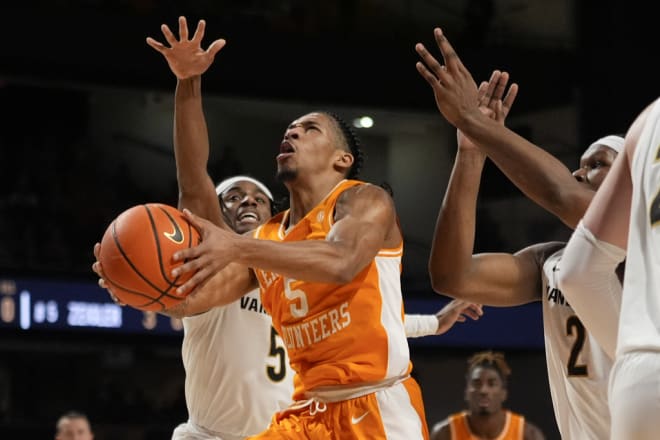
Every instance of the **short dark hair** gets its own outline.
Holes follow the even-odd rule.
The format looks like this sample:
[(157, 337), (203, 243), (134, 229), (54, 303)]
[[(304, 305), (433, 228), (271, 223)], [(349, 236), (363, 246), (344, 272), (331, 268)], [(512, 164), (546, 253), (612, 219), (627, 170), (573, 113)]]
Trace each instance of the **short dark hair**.
[(348, 171), (346, 177), (349, 179), (354, 179), (358, 177), (362, 169), (365, 158), (365, 156), (361, 148), (361, 142), (357, 135), (350, 125), (342, 118), (334, 112), (326, 111), (319, 111), (319, 113), (325, 114), (331, 117), (335, 122), (341, 133), (346, 146), (353, 156), (354, 160), (352, 165)]
[(500, 352), (495, 352), (488, 350), (476, 353), (469, 358), (467, 362), (468, 364), (467, 377), (468, 381), (471, 373), (476, 367), (490, 368), (497, 372), (501, 379), (504, 386), (506, 386), (511, 372), (511, 370), (505, 359), (504, 354)]

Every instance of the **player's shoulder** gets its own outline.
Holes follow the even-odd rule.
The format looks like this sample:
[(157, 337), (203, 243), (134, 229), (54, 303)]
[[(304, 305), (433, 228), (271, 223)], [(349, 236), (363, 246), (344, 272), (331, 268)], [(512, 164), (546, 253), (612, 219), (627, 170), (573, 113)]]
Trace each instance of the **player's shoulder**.
[(516, 255), (520, 256), (525, 255), (529, 256), (535, 260), (541, 265), (551, 257), (565, 248), (566, 244), (565, 242), (555, 241), (550, 242), (544, 242), (531, 245), (517, 252)]
[(339, 188), (340, 192), (337, 199), (337, 204), (356, 204), (382, 202), (388, 205), (392, 203), (392, 198), (391, 193), (384, 187), (367, 182), (356, 180), (346, 180), (343, 187)]
[(449, 416), (443, 420), (438, 422), (432, 427), (430, 435), (431, 440), (451, 440), (451, 416)]

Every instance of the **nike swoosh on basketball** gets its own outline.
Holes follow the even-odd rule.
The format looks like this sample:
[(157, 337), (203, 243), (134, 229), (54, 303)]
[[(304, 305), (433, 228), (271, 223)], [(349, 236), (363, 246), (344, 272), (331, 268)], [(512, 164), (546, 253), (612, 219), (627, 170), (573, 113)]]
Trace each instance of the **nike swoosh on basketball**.
[(371, 411), (367, 411), (367, 412), (356, 418), (357, 417), (351, 417), (351, 423), (353, 424), (357, 424), (361, 422), (369, 413)]
[(174, 231), (171, 233), (167, 232), (163, 232), (165, 237), (177, 244), (181, 244), (184, 238), (181, 230), (179, 226), (175, 220), (170, 216), (170, 214), (165, 211), (163, 211), (166, 215), (174, 227)]

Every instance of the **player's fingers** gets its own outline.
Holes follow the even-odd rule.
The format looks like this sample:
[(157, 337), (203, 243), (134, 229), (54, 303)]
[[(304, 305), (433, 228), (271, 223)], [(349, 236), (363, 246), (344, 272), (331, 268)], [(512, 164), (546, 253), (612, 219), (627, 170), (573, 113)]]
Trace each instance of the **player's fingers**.
[(202, 284), (212, 273), (210, 269), (205, 267), (197, 271), (192, 277), (176, 290), (177, 295), (183, 295), (187, 293), (192, 293), (196, 287)]
[(179, 30), (179, 41), (187, 41), (188, 39), (188, 32), (187, 21), (185, 17), (184, 16), (180, 16), (178, 20)]
[[(423, 62), (422, 66), (432, 73), (437, 80), (442, 80), (442, 75), (446, 73), (446, 68), (427, 50), (423, 44), (419, 43), (415, 45), (415, 49), (419, 56), (422, 58)], [(417, 64), (419, 69), (419, 61)]]
[(478, 101), (480, 106), (484, 105), (485, 98), (488, 86), (488, 81), (482, 81), (479, 86), (478, 89)]
[(187, 208), (183, 210), (184, 217), (196, 228), (202, 238), (202, 242), (208, 237), (209, 233), (209, 226), (213, 225), (208, 221), (194, 214)]
[(504, 116), (508, 115), (509, 112), (517, 96), (519, 90), (519, 86), (515, 83), (511, 84), (505, 97), (503, 101), (503, 108)]
[(103, 274), (102, 269), (100, 262), (96, 261), (92, 266), (92, 270), (101, 278), (103, 278)]
[(492, 98), (494, 100), (500, 100), (503, 98), (505, 90), (509, 80), (509, 76), (508, 72), (501, 72), (499, 79), (495, 85), (495, 87)]
[(167, 42), (172, 46), (177, 43), (177, 39), (176, 38), (170, 29), (166, 24), (162, 24), (161, 26), (161, 30)]
[(198, 43), (200, 43), (203, 38), (205, 32), (205, 28), (206, 24), (204, 19), (200, 19), (197, 26), (192, 38), (191, 41)]
[(157, 51), (163, 54), (166, 48), (163, 44), (156, 40), (150, 37), (146, 37), (146, 43)]
[(465, 322), (466, 320), (465, 316), (459, 315), (456, 320), (458, 322)]
[(206, 52), (210, 54), (210, 55), (214, 57), (226, 44), (226, 40), (222, 39), (218, 39), (213, 42), (209, 47)]
[(448, 70), (452, 71), (452, 72), (461, 70), (462, 64), (457, 54), (445, 36), (440, 28), (434, 28), (434, 35), (436, 43), (442, 54), (444, 61), (444, 63)]
[(101, 245), (98, 241), (94, 246), (93, 249), (93, 253), (96, 260), (100, 259), (99, 258), (100, 253)]
[(491, 75), (487, 83), (486, 89), (483, 97), (479, 105), (490, 107), (490, 104), (501, 76), (501, 72), (498, 70), (494, 70)]

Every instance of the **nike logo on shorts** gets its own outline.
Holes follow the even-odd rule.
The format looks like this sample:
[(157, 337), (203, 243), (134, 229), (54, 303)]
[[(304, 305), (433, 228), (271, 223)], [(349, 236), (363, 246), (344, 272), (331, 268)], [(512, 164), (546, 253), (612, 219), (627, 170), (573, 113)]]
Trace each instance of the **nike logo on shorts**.
[(355, 425), (356, 424), (360, 423), (369, 413), (371, 411), (366, 411), (365, 413), (358, 417), (351, 417), (351, 423)]

